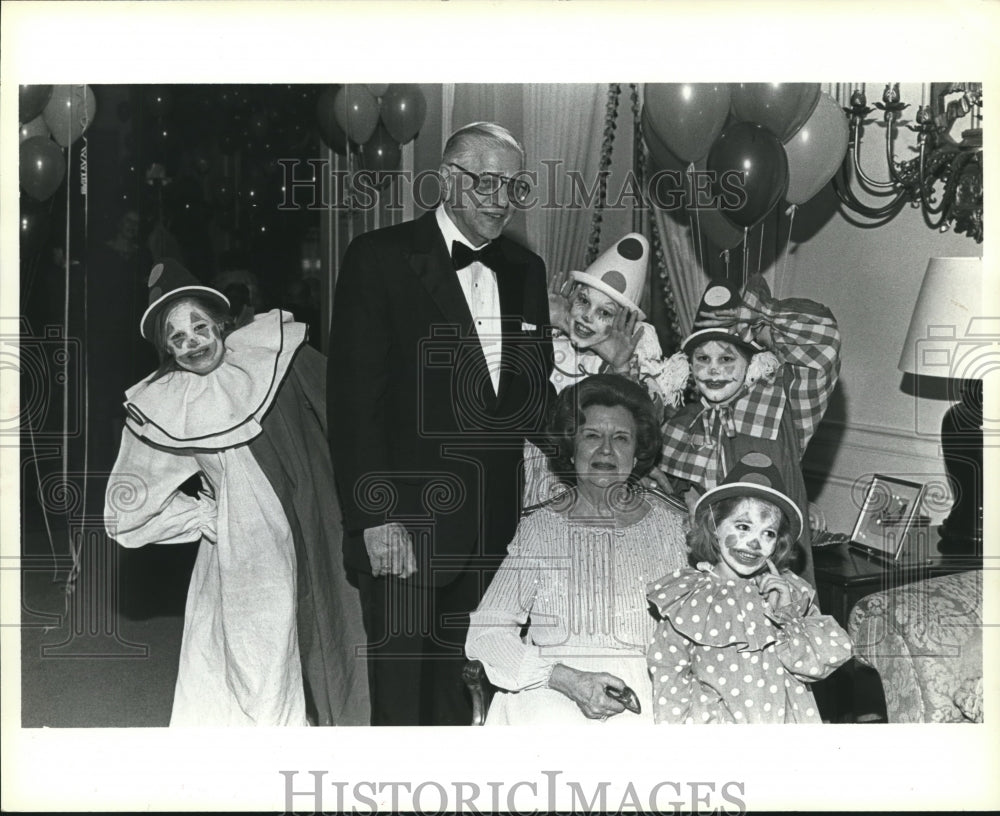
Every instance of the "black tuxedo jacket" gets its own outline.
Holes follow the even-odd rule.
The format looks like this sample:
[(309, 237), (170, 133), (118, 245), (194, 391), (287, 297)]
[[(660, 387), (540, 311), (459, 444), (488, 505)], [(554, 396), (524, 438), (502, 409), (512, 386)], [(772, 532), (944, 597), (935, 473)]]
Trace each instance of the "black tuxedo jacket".
[(371, 569), (361, 534), (364, 529), (390, 521), (402, 522), (415, 536), (419, 583), (442, 585), (454, 579), (477, 557), (496, 563), (505, 553), (520, 517), (522, 485), (521, 468), (524, 439), (541, 436), (551, 395), (552, 350), (545, 269), (542, 259), (504, 236), (496, 240), (502, 258), (494, 263), (501, 311), (502, 353), (499, 389), (494, 393), (480, 341), (433, 211), (418, 219), (358, 236), (347, 249), (336, 286), (331, 329), (328, 382), (329, 429), (334, 465), (348, 539), (344, 552), (348, 565), (366, 571)]

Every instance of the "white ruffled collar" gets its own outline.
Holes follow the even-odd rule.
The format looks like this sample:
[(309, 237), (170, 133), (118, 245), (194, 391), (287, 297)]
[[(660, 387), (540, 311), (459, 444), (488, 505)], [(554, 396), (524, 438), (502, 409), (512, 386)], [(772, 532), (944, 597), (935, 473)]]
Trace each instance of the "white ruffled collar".
[(307, 326), (296, 322), (290, 313), (276, 309), (256, 317), (253, 322), (229, 335), (225, 341), (225, 356), (218, 368), (204, 376), (181, 370), (167, 373), (152, 382), (141, 382), (126, 391), (127, 424), (133, 432), (153, 443), (174, 448), (218, 449), (248, 442), (260, 433), (260, 421), (269, 409), (298, 349), (305, 342)]

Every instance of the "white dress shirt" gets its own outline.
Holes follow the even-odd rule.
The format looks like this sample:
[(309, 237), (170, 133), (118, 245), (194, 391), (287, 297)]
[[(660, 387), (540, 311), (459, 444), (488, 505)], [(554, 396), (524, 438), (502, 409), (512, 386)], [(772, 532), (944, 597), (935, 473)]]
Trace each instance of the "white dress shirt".
[[(474, 324), (487, 364), (494, 392), (498, 392), (502, 349), (499, 295), (495, 271), (477, 260), (468, 266), (457, 271), (458, 279), (473, 318)], [(436, 211), (437, 222), (450, 254), (452, 241), (457, 241), (476, 251), (482, 247), (472, 247), (452, 221), (441, 204)]]

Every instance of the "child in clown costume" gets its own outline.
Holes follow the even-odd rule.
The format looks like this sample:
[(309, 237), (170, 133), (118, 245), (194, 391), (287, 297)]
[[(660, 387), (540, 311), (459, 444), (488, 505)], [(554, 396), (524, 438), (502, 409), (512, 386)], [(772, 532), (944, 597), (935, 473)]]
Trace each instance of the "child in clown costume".
[[(712, 282), (705, 291), (695, 322), (695, 331), (682, 342), (681, 350), (667, 363), (674, 380), (667, 405), (680, 406), (687, 386), (693, 382), (698, 400), (675, 411), (665, 422), (663, 455), (658, 467), (684, 491), (685, 482), (701, 491), (716, 487), (747, 450), (762, 451), (773, 459), (793, 500), (808, 519), (808, 501), (800, 461), (808, 443), (823, 416), (839, 375), (841, 338), (835, 318), (825, 306), (806, 299), (774, 299), (762, 275), (749, 280), (741, 297), (727, 282)], [(800, 539), (797, 572), (814, 584), (810, 535), (807, 524)]]
[[(238, 330), (228, 331), (228, 300), (220, 292), (202, 285), (179, 263), (169, 258), (153, 268), (150, 278), (150, 304), (140, 322), (140, 334), (155, 345), (162, 361), (158, 371), (126, 392), (126, 427), (106, 496), (105, 519), (108, 535), (126, 547), (201, 541), (189, 588), (171, 726), (361, 725), (369, 721), (366, 661), (355, 656), (355, 647), (365, 641), (357, 592), (347, 581), (342, 563), (340, 518), (326, 439), (325, 360), (306, 343), (306, 327), (279, 309), (263, 314)], [(198, 475), (203, 486), (196, 497), (180, 487)]]
[(770, 457), (759, 451), (749, 451), (734, 465), (723, 482), (700, 497), (693, 510), (694, 521), (687, 537), (691, 567), (676, 570), (649, 585), (647, 597), (662, 618), (648, 647), (647, 661), (652, 683), (653, 715), (656, 723), (818, 723), (822, 720), (809, 685), (828, 676), (852, 656), (851, 638), (831, 616), (821, 614), (815, 602), (816, 590), (786, 567), (803, 526), (803, 517), (796, 503), (785, 494), (781, 476)]
[[(550, 318), (555, 329), (553, 337), (554, 367), (550, 379), (557, 393), (595, 373), (619, 373), (644, 385), (654, 403), (662, 406), (668, 394), (669, 381), (664, 379), (666, 365), (654, 326), (644, 322), (645, 315), (638, 305), (647, 279), (649, 243), (640, 233), (630, 233), (620, 239), (593, 262), (585, 271), (570, 271), (568, 292), (550, 295)], [(566, 487), (550, 473), (545, 455), (530, 442), (525, 445), (526, 481), (524, 507), (536, 506), (563, 491)]]

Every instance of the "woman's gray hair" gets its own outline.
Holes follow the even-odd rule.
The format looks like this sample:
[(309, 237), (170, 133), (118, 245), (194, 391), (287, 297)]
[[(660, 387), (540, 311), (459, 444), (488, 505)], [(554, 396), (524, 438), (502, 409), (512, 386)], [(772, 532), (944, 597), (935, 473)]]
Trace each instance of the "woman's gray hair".
[(513, 149), (519, 153), (522, 165), (525, 159), (525, 152), (523, 147), (510, 131), (498, 124), (484, 121), (468, 124), (453, 132), (449, 137), (445, 145), (442, 157), (442, 164), (453, 162), (463, 165), (469, 164), (471, 158), (485, 150), (496, 149)]

